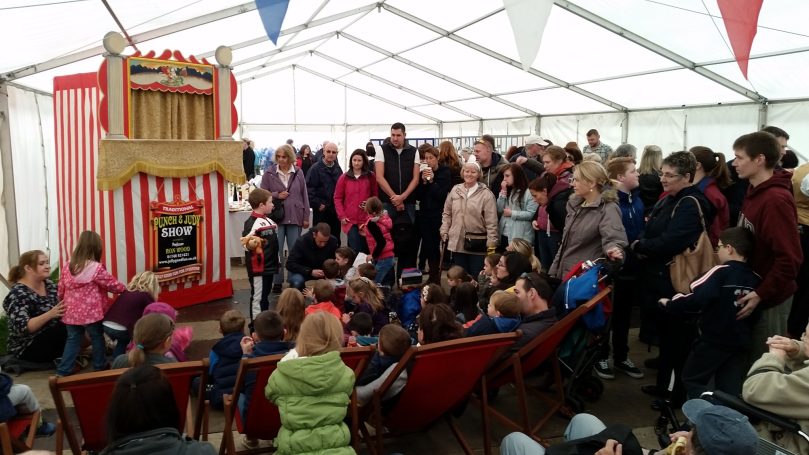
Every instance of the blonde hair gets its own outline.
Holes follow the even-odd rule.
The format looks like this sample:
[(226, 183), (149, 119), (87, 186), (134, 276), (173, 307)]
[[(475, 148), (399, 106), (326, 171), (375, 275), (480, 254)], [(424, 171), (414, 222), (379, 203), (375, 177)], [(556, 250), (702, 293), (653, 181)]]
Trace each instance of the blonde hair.
[(583, 180), (595, 184), (600, 192), (609, 181), (609, 177), (603, 166), (599, 163), (591, 161), (584, 161), (574, 167), (574, 178), (578, 180)]
[(334, 315), (321, 311), (312, 314), (305, 318), (300, 328), (300, 332), (296, 340), (295, 349), (301, 357), (321, 355), (330, 352), (340, 350), (343, 338), (343, 328), (341, 323)]
[(137, 291), (149, 293), (152, 297), (154, 301), (157, 301), (159, 295), (160, 289), (159, 283), (156, 275), (150, 271), (144, 271), (133, 276), (126, 288), (130, 291)]
[(538, 258), (534, 255), (533, 250), (533, 246), (529, 242), (522, 238), (515, 238), (507, 245), (514, 251), (528, 258), (531, 264), (532, 270), (536, 272), (540, 270), (542, 266)]
[(371, 305), (374, 311), (380, 311), (384, 309), (384, 306), (382, 302), (383, 295), (374, 282), (367, 278), (363, 277), (360, 277), (349, 280), (349, 288), (356, 294), (361, 294), (365, 302)]
[(505, 290), (496, 290), (490, 298), (490, 302), (499, 313), (504, 317), (517, 317), (521, 311), (521, 305), (518, 299), (514, 293), (503, 291)]
[(638, 169), (640, 174), (654, 174), (658, 173), (662, 165), (662, 149), (656, 145), (646, 145), (644, 149)]
[(134, 367), (142, 364), (146, 361), (146, 354), (155, 352), (162, 355), (166, 352), (156, 352), (158, 348), (162, 347), (166, 340), (173, 335), (174, 327), (174, 323), (167, 315), (160, 313), (150, 313), (140, 318), (135, 324), (133, 331), (133, 341), (134, 347), (127, 355), (129, 366)]
[(284, 341), (295, 341), (298, 335), (300, 328), (305, 316), (305, 302), (304, 297), (301, 292), (293, 288), (287, 288), (280, 295), (277, 302), (277, 310), (283, 320), (286, 333), (284, 337)]
[(92, 261), (99, 262), (101, 258), (102, 248), (102, 244), (101, 237), (95, 231), (85, 231), (80, 234), (76, 245), (71, 255), (69, 263), (69, 270), (74, 276), (79, 274), (84, 268), (88, 261)]
[(295, 152), (292, 146), (288, 144), (284, 144), (275, 149), (275, 154), (272, 160), (276, 163), (278, 162), (277, 159), (279, 155), (286, 155), (290, 162), (290, 166), (294, 167), (296, 161), (296, 157)]

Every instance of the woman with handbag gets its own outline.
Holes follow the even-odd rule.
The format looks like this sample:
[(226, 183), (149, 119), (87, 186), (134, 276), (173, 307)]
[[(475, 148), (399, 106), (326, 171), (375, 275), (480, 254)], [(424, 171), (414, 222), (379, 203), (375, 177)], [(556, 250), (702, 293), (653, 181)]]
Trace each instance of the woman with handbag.
[(342, 230), (347, 236), (348, 246), (357, 252), (369, 253), (368, 245), (364, 237), (360, 234), (359, 226), (364, 225), (369, 217), (365, 209), (365, 201), (378, 195), (378, 189), (375, 175), (370, 170), (369, 160), (364, 149), (355, 149), (349, 158), (350, 168), (338, 178), (334, 195), (335, 210), (340, 221)]
[[(294, 149), (291, 145), (285, 144), (277, 148), (274, 156), (275, 166), (271, 166), (263, 175), (260, 187), (272, 193), (274, 209), (270, 217), (278, 226), (277, 232), (279, 257), (283, 258), (284, 241), (286, 241), (288, 251), (291, 251), (295, 243), (301, 234), (302, 228), (308, 228), (310, 210), (305, 177), (300, 169), (294, 166), (296, 158)], [(284, 277), (284, 268), (279, 266), (279, 271), (274, 276), (272, 292), (280, 294)]]
[(453, 187), (446, 199), (443, 210), (440, 232), (442, 240), (448, 243), (448, 249), (454, 253), (455, 264), (461, 266), (472, 276), (477, 276), (483, 268), (486, 253), (493, 252), (498, 242), (498, 224), (496, 202), (494, 196), (487, 186), (477, 181), (482, 174), (480, 166), (475, 162), (470, 162), (463, 165), (461, 172), (464, 182)]
[(644, 231), (640, 238), (630, 245), (639, 260), (639, 281), (642, 287), (642, 312), (641, 341), (652, 342), (651, 333), (659, 335), (660, 351), (658, 366), (657, 385), (643, 386), (643, 391), (656, 397), (667, 397), (672, 372), (676, 377), (675, 386), (671, 397), (677, 405), (685, 400), (685, 392), (679, 376), (695, 335), (695, 326), (685, 321), (664, 317), (664, 313), (656, 306), (659, 298), (670, 298), (676, 293), (672, 278), (679, 282), (686, 281), (688, 277), (672, 276), (672, 268), (676, 257), (692, 251), (698, 245), (700, 250), (711, 247), (704, 226), (709, 226), (714, 216), (714, 208), (698, 188), (692, 185), (696, 170), (696, 159), (691, 152), (676, 152), (663, 159), (661, 181), (666, 195), (656, 203), (650, 214)]

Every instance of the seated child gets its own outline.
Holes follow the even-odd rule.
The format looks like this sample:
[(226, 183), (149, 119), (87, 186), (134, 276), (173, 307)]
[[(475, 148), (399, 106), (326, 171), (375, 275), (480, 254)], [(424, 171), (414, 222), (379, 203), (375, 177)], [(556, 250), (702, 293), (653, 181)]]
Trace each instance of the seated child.
[(364, 263), (357, 266), (357, 277), (355, 278), (363, 277), (367, 278), (373, 281), (375, 281), (377, 274), (375, 267), (370, 263)]
[[(36, 397), (30, 387), (24, 384), (14, 384), (13, 378), (9, 375), (4, 373), (0, 373), (0, 422), (6, 422), (10, 419), (18, 414), (29, 414), (35, 412), (41, 408)], [(39, 422), (32, 422), (37, 425), (35, 433), (37, 437), (44, 436), (51, 436), (56, 430), (56, 426), (52, 423), (46, 422), (41, 416)]]
[(365, 236), (370, 252), (370, 257), (373, 258), (377, 274), (375, 281), (378, 285), (384, 282), (388, 274), (393, 270), (394, 250), (394, 244), (391, 236), (391, 232), (393, 225), (393, 221), (386, 211), (380, 199), (376, 197), (371, 197), (366, 201), (365, 208), (366, 212), (370, 217), (366, 223), (360, 227), (360, 233)]
[(208, 398), (215, 409), (223, 409), (223, 395), (232, 393), (240, 361), (243, 354), (241, 345), (246, 323), (246, 317), (238, 310), (229, 310), (222, 315), (219, 322), (219, 329), (223, 337), (213, 346), (209, 355), (209, 369)]
[(494, 292), (489, 302), (487, 313), (481, 316), (479, 320), (466, 330), (465, 336), (476, 336), (510, 332), (516, 330), (521, 321), (520, 317), (521, 305), (515, 294), (501, 290)]
[(295, 342), (302, 322), (305, 316), (305, 300), (303, 294), (298, 290), (294, 288), (287, 288), (280, 295), (277, 302), (277, 310), (283, 321), (285, 334), (284, 341)]
[[(189, 326), (175, 327), (172, 336), (172, 342), (169, 350), (165, 355), (179, 362), (183, 362), (189, 360), (185, 352), (193, 338), (193, 328)], [(143, 316), (154, 313), (160, 313), (169, 317), (173, 323), (176, 323), (177, 311), (170, 305), (163, 302), (156, 302), (147, 305), (143, 312)]]
[(448, 299), (440, 285), (430, 283), (424, 286), (419, 293), (419, 302), (416, 310), (408, 309), (408, 317), (412, 316), (412, 320), (408, 325), (404, 326), (410, 334), (414, 344), (417, 342), (419, 325), (418, 315), (429, 305), (447, 303)]
[[(488, 296), (491, 292), (489, 290), (492, 285), (492, 280), (495, 276), (495, 271), (502, 255), (495, 253), (486, 256), (484, 260), (484, 266), (478, 277), (477, 284), (478, 294), (479, 298), (484, 295)], [(484, 311), (486, 310), (485, 306), (480, 306), (480, 309)]]
[[(249, 336), (243, 337), (240, 342), (244, 359), (281, 354), (286, 354), (294, 344), (284, 340), (285, 334), (284, 322), (277, 311), (268, 310), (260, 313), (254, 320), (254, 332)], [(251, 374), (245, 378), (244, 388), (241, 392), (241, 396), (238, 405), (243, 418), (246, 414), (256, 380), (256, 374)]]
[(370, 336), (373, 329), (373, 322), (370, 315), (362, 312), (353, 313), (345, 328), (349, 332), (349, 336), (347, 346), (351, 347), (356, 346), (369, 346), (377, 344), (378, 341), (378, 337)]
[(449, 268), (447, 272), (447, 283), (449, 287), (449, 301), (452, 302), (455, 300), (454, 296), (457, 286), (462, 283), (475, 281), (472, 278), (463, 267), (455, 265)]
[(682, 379), (689, 398), (699, 398), (702, 393), (708, 390), (709, 383), (714, 382), (716, 389), (740, 397), (747, 368), (748, 347), (752, 341), (752, 329), (760, 315), (760, 308), (756, 309), (751, 316), (737, 321), (738, 300), (755, 290), (762, 278), (755, 273), (746, 261), (753, 252), (756, 237), (748, 230), (741, 227), (731, 227), (720, 233), (717, 251), (721, 265), (716, 266), (691, 283), (691, 294), (676, 294), (672, 299), (661, 299), (660, 303), (668, 314), (681, 315), (698, 315), (700, 333), (683, 367)]
[(339, 278), (340, 267), (335, 259), (327, 259), (323, 265), (324, 278), (332, 284), (334, 290), (334, 294), (332, 301), (337, 308), (342, 312), (345, 312), (344, 304), (346, 292), (346, 285), (343, 279)]
[(134, 367), (143, 364), (152, 365), (177, 362), (174, 358), (167, 355), (172, 345), (173, 335), (175, 328), (173, 320), (163, 313), (151, 313), (143, 316), (135, 323), (133, 334), (133, 347), (128, 353), (120, 355), (114, 359), (111, 368), (113, 369)]
[[(388, 377), (398, 362), (411, 346), (411, 340), (409, 334), (401, 326), (394, 324), (387, 324), (380, 330), (378, 346), (368, 366), (358, 380), (356, 389), (358, 403), (362, 406), (370, 402), (374, 393)], [(396, 380), (383, 400), (391, 398), (398, 394), (406, 386), (407, 376), (406, 369)]]
[[(383, 295), (374, 282), (369, 279), (361, 276), (350, 281), (348, 287), (348, 294), (356, 304), (354, 312), (362, 312), (367, 313), (371, 316), (373, 323), (372, 335), (378, 334), (380, 329), (385, 325), (389, 323), (389, 314), (383, 303)], [(347, 324), (350, 319), (350, 314), (343, 314), (343, 322)]]
[(357, 255), (352, 248), (345, 246), (340, 246), (335, 252), (335, 260), (340, 267), (338, 277), (346, 281), (347, 281), (357, 276), (357, 268), (353, 265)]
[(419, 327), (417, 335), (419, 344), (423, 345), (462, 338), (463, 336), (463, 327), (455, 319), (454, 313), (449, 305), (442, 303), (427, 305), (419, 315), (418, 320)]
[(313, 290), (314, 304), (310, 305), (305, 309), (305, 313), (307, 316), (319, 311), (324, 311), (333, 315), (340, 320), (342, 319), (342, 313), (331, 301), (334, 295), (334, 289), (332, 284), (328, 280), (320, 279), (313, 284)]
[(473, 283), (461, 283), (455, 289), (455, 298), (451, 305), (456, 313), (456, 319), (467, 328), (476, 322), (480, 318), (482, 313), (479, 309), (478, 302), (478, 294), (477, 289)]
[(142, 316), (145, 308), (150, 304), (156, 301), (160, 289), (156, 275), (150, 271), (145, 271), (135, 275), (127, 286), (127, 290), (118, 297), (105, 314), (102, 325), (104, 333), (111, 339), (116, 342), (113, 354), (113, 358), (125, 353), (128, 345), (131, 340), (135, 322)]

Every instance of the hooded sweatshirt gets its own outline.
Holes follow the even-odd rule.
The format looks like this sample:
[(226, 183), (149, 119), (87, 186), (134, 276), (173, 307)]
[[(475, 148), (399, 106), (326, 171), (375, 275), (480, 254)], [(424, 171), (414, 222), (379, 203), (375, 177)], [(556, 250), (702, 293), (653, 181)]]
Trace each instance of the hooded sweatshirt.
[(197, 441), (182, 437), (177, 429), (166, 427), (129, 435), (114, 442), (107, 446), (100, 454), (105, 455), (140, 455), (144, 454), (155, 455), (214, 455), (218, 452), (210, 443)]
[(69, 262), (65, 262), (62, 267), (61, 279), (58, 284), (58, 299), (64, 301), (65, 310), (62, 322), (69, 325), (85, 325), (97, 322), (102, 320), (105, 312), (109, 306), (107, 292), (122, 293), (126, 290), (125, 285), (120, 282), (107, 271), (103, 264), (93, 261), (88, 261), (83, 269), (75, 276), (71, 273)]
[(797, 217), (789, 173), (776, 170), (771, 178), (754, 187), (750, 187), (744, 200), (739, 219), (739, 226), (749, 229), (755, 234), (756, 240), (751, 264), (754, 271), (764, 278), (762, 282), (755, 291), (762, 300), (761, 304), (767, 307), (778, 305), (794, 294), (797, 289), (796, 278), (803, 259), (797, 227)]
[(234, 332), (226, 335), (213, 346), (209, 355), (210, 364), (209, 371), (210, 376), (209, 380), (212, 387), (209, 396), (212, 406), (217, 409), (223, 409), (223, 394), (228, 394), (232, 393), (235, 383), (240, 361), (243, 355), (242, 349), (240, 343), (244, 335), (242, 332)]

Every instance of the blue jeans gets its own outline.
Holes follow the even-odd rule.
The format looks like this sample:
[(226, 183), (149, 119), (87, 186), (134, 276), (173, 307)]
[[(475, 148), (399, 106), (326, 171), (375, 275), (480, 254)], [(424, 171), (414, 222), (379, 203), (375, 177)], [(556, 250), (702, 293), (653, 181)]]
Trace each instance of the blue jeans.
[(93, 366), (95, 370), (99, 370), (104, 369), (107, 363), (105, 352), (106, 348), (101, 321), (84, 326), (80, 325), (66, 325), (68, 335), (62, 356), (62, 360), (57, 368), (57, 375), (63, 376), (67, 376), (71, 374), (77, 357), (80, 352), (85, 330), (86, 329), (90, 336), (92, 347), (92, 354)]
[(114, 359), (118, 356), (122, 354), (126, 353), (126, 349), (128, 345), (131, 340), (131, 336), (127, 330), (118, 330), (107, 326), (102, 324), (103, 332), (111, 338), (111, 339), (116, 341), (116, 345), (113, 352), (112, 357)]
[(303, 275), (295, 273), (290, 272), (288, 276), (288, 280), (290, 287), (300, 290), (304, 289), (306, 279)]
[[(295, 243), (301, 234), (302, 228), (301, 226), (293, 224), (280, 224), (277, 229), (279, 261), (283, 261), (284, 257), (284, 244), (286, 241), (287, 250), (291, 251)], [(273, 284), (282, 284), (284, 276), (284, 263), (279, 262), (279, 270), (277, 274), (275, 274)]]
[[(545, 448), (528, 436), (522, 433), (515, 432), (506, 436), (502, 441), (500, 447), (500, 455), (545, 455)], [(588, 414), (577, 414), (571, 420), (564, 433), (565, 442), (592, 436), (603, 431), (606, 427), (599, 419), (592, 415)]]
[(382, 284), (385, 278), (389, 272), (393, 269), (394, 263), (394, 258), (392, 257), (381, 259), (376, 261), (375, 266), (376, 274), (375, 281), (377, 285)]
[[(414, 203), (405, 203), (405, 210), (412, 224), (415, 224), (416, 214), (416, 209)], [(397, 211), (393, 204), (389, 203), (383, 203), (384, 208), (388, 213), (389, 217), (390, 215), (393, 220)]]
[(477, 276), (483, 268), (485, 255), (481, 254), (472, 254), (460, 252), (454, 252), (453, 254), (455, 265), (461, 266), (464, 269), (473, 277)]
[(352, 225), (347, 234), (347, 238), (348, 246), (354, 250), (356, 254), (360, 252), (367, 254), (369, 253), (369, 251), (365, 237), (360, 234), (358, 226), (356, 225)]

